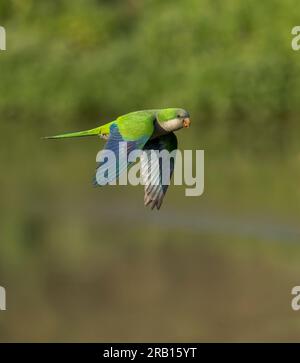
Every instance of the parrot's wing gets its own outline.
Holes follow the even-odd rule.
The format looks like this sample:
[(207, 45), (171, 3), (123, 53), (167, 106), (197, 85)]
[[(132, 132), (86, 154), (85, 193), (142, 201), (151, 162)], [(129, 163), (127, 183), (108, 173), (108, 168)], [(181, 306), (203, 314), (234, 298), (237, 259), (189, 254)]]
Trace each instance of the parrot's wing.
[[(169, 133), (169, 134), (161, 136), (147, 142), (144, 148), (144, 151), (141, 158), (141, 174), (143, 182), (145, 186), (144, 200), (145, 206), (150, 205), (152, 210), (156, 205), (156, 209), (160, 209), (164, 197), (167, 191), (174, 169), (175, 160), (174, 159), (174, 155), (168, 159), (163, 157), (158, 157), (158, 152), (165, 150), (171, 153), (172, 151), (177, 149), (177, 139), (174, 133)], [(167, 165), (163, 164), (163, 160), (166, 160)]]
[[(130, 121), (126, 119), (111, 124), (110, 131), (106, 144), (100, 155), (101, 160), (107, 158), (107, 160), (99, 162), (97, 166), (96, 175), (94, 178), (94, 185), (105, 185), (117, 179), (127, 168), (130, 164), (128, 161), (128, 154), (134, 150), (141, 150), (152, 135), (154, 129), (153, 120), (151, 119), (141, 119), (139, 123), (134, 128), (131, 132), (130, 127), (131, 129), (133, 125), (128, 122)], [(105, 170), (112, 170), (105, 175), (97, 171), (105, 164)], [(115, 156), (115, 159), (108, 160), (108, 151), (113, 152)]]

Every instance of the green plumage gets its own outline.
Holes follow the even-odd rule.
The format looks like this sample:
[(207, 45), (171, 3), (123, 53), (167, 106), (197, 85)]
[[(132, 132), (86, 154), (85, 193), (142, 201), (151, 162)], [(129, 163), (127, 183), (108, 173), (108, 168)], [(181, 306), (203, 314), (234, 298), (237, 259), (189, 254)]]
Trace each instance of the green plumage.
[[(172, 132), (184, 127), (188, 127), (190, 123), (188, 112), (180, 108), (168, 108), (166, 109), (159, 109), (145, 110), (133, 112), (120, 116), (115, 120), (98, 127), (88, 130), (77, 132), (67, 133), (53, 136), (45, 137), (47, 139), (58, 139), (78, 137), (91, 136), (97, 135), (108, 140), (103, 150), (110, 150), (117, 154), (120, 142), (127, 142), (127, 154), (134, 149), (143, 149), (147, 152), (152, 149), (157, 150), (161, 150), (165, 149), (171, 151), (177, 148), (177, 138)], [(146, 163), (145, 165), (144, 175), (146, 179), (145, 190), (145, 204), (150, 205), (152, 209), (156, 206), (159, 209), (167, 189), (165, 185), (160, 184), (154, 188), (151, 184), (152, 176), (146, 174), (150, 172)], [(118, 166), (113, 177), (115, 180), (126, 168), (126, 163)], [(155, 179), (160, 178), (161, 166), (157, 164)], [(103, 180), (99, 180), (95, 177), (95, 184), (100, 185), (104, 185)], [(174, 165), (172, 166), (170, 178), (172, 176)]]
[(88, 130), (76, 132), (62, 134), (51, 136), (43, 137), (46, 139), (55, 139), (68, 138), (89, 136), (102, 135), (109, 135), (109, 128), (113, 122), (118, 125), (120, 132), (125, 138), (129, 140), (133, 140), (141, 136), (143, 132), (147, 135), (154, 130), (150, 127), (154, 124), (153, 123), (156, 118), (161, 122), (165, 122), (176, 117), (180, 112), (186, 112), (182, 109), (174, 108), (170, 108), (166, 109), (157, 109), (136, 111), (120, 116), (115, 120), (98, 127)]

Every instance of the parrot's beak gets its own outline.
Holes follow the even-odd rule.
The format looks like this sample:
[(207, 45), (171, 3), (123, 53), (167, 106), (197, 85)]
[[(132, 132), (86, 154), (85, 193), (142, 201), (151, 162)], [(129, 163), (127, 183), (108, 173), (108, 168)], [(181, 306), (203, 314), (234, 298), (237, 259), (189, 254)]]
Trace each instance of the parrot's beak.
[(190, 119), (191, 118), (184, 118), (183, 122), (183, 126), (186, 128), (190, 127), (191, 122)]

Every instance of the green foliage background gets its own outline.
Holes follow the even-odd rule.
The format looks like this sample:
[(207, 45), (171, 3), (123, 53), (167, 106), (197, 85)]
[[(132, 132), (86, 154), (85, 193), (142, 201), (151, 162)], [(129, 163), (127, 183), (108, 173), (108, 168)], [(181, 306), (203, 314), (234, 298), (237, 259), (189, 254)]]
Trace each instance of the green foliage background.
[[(78, 0), (70, 1), (0, 0), (0, 24), (7, 30), (7, 52), (0, 52), (0, 158), (2, 169), (0, 181), (0, 284), (7, 288), (8, 310), (0, 313), (0, 336), (2, 341), (110, 341), (191, 341), (298, 340), (300, 317), (290, 309), (291, 288), (299, 284), (300, 232), (298, 224), (300, 194), (299, 183), (299, 125), (300, 53), (291, 50), (291, 29), (299, 23), (298, 1), (170, 0)], [(47, 142), (39, 140), (41, 136), (94, 127), (132, 110), (182, 106), (189, 110), (193, 123), (191, 129), (178, 134), (181, 149), (205, 149), (205, 194), (199, 198), (185, 198), (183, 188), (170, 188), (161, 212), (155, 214), (143, 208), (143, 188), (120, 187), (94, 190), (90, 181), (94, 170), (96, 153), (101, 147), (98, 139)]]

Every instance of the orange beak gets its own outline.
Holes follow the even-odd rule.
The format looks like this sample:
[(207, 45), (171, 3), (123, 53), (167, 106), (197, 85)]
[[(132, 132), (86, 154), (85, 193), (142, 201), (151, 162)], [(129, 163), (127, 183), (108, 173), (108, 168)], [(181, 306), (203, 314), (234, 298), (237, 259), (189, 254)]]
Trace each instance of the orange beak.
[(186, 128), (190, 127), (191, 122), (190, 119), (191, 118), (184, 118), (183, 122), (183, 126)]

